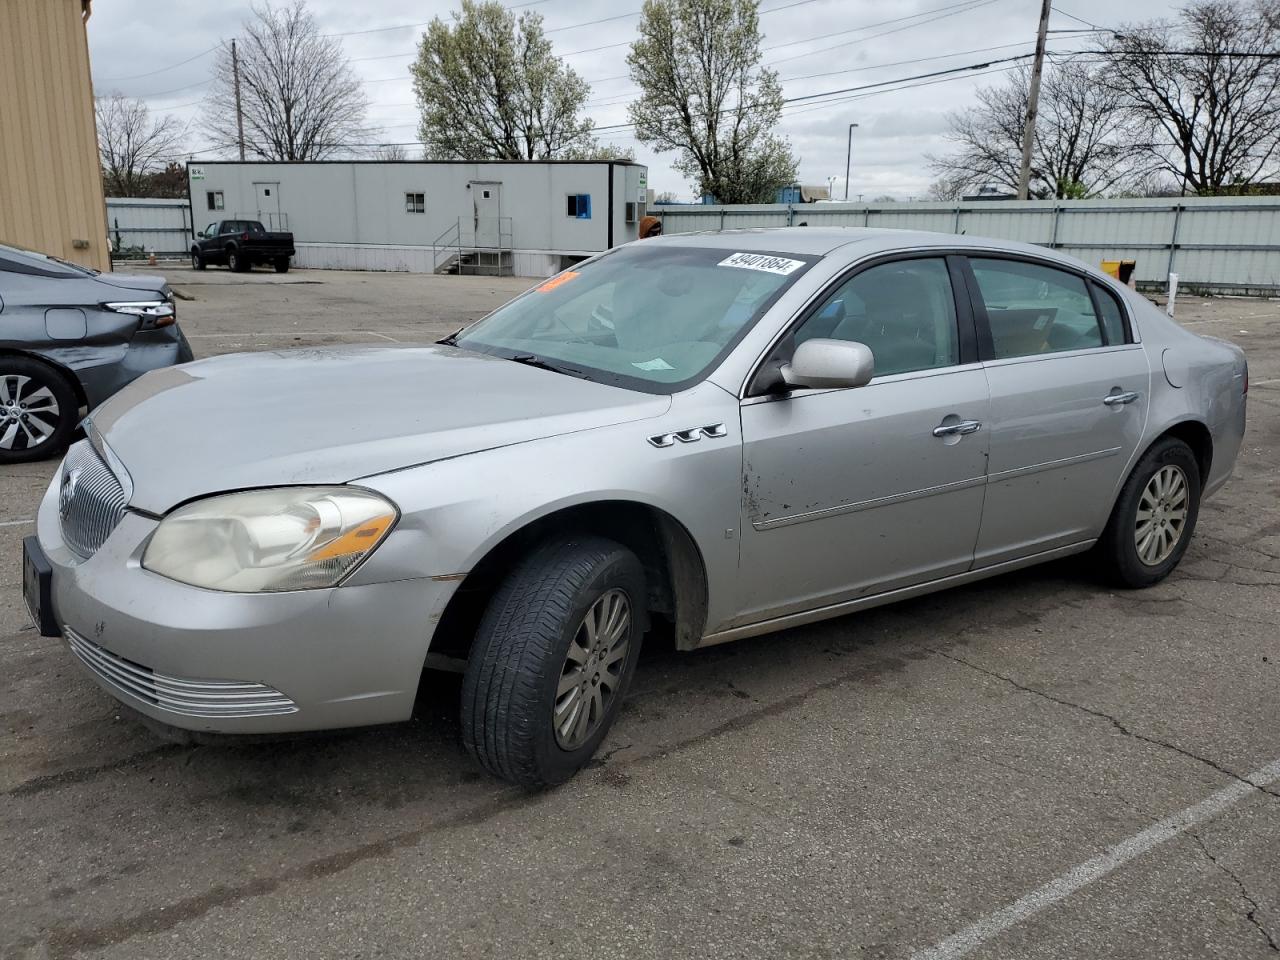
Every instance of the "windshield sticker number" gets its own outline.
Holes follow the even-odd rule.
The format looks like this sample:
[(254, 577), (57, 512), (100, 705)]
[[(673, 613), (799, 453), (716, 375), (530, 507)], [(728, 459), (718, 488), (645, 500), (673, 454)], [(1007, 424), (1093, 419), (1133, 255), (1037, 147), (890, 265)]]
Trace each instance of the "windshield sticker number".
[(721, 261), (718, 265), (723, 266), (756, 270), (781, 275), (788, 275), (805, 265), (804, 261), (795, 260), (771, 255), (753, 254), (742, 252), (737, 252)]
[(632, 366), (645, 371), (669, 371), (675, 368), (660, 357), (651, 360), (640, 362), (633, 362)]
[(549, 279), (535, 288), (536, 292), (550, 292), (580, 276), (579, 272), (573, 271), (564, 271)]

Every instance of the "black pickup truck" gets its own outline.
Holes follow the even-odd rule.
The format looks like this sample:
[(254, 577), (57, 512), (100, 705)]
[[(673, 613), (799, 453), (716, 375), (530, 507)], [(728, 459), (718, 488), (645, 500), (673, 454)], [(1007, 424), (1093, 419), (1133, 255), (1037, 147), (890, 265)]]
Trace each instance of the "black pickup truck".
[(257, 264), (272, 264), (278, 273), (288, 272), (290, 259), (295, 253), (293, 233), (289, 232), (268, 232), (258, 220), (225, 220), (212, 223), (195, 237), (191, 250), (191, 261), (193, 269), (202, 270), (209, 264), (224, 264), (236, 272), (247, 271)]

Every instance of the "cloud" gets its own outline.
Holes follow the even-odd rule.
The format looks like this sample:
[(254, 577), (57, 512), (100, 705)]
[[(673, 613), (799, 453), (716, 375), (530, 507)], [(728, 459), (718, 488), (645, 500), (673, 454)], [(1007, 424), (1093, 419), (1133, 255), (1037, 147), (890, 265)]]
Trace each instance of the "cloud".
[[(1022, 0), (996, 0), (973, 11), (877, 27), (868, 26), (938, 8), (940, 0), (812, 0), (796, 7), (793, 0), (762, 0), (763, 59), (779, 71), (787, 98), (893, 80), (1032, 49), (1038, 5)], [(977, 85), (1002, 81), (1002, 76), (965, 76), (912, 90), (852, 92), (842, 103), (789, 107), (779, 126), (799, 152), (801, 182), (822, 183), (834, 175), (842, 192), (847, 124), (856, 121), (852, 193), (921, 195), (931, 178), (924, 155), (947, 150), (945, 113), (969, 105)], [(238, 0), (211, 5), (205, 0), (119, 0), (96, 5), (88, 28), (93, 68), (99, 91), (146, 97), (155, 112), (171, 112), (187, 122), (197, 118), (213, 58), (209, 55), (146, 77), (118, 80), (194, 57), (233, 34), (250, 13), (249, 3)], [(384, 127), (382, 137), (389, 141), (413, 140), (416, 112), (406, 68), (421, 28), (356, 32), (447, 17), (458, 3), (436, 0), (407, 4), (400, 0), (311, 0), (310, 7), (326, 33), (347, 33), (342, 42), (375, 107), (370, 118)], [(592, 99), (615, 99), (634, 90), (626, 75), (625, 57), (638, 17), (551, 32), (554, 46), (583, 77), (596, 82)], [(545, 0), (521, 9), (541, 12), (548, 30), (640, 9), (641, 0), (591, 6), (567, 0)], [(671, 168), (672, 154), (658, 155), (636, 143), (629, 130), (604, 132), (603, 139), (636, 148), (637, 160), (650, 165), (649, 185), (686, 196), (691, 190)], [(1071, 13), (1099, 24), (1117, 26), (1113, 0), (1072, 0)], [(1124, 6), (1124, 20), (1137, 21), (1168, 15), (1168, 0), (1130, 0)], [(592, 105), (588, 110), (599, 126), (626, 122), (626, 102)], [(1058, 37), (1053, 44), (1066, 50), (1086, 46), (1087, 39)], [(1051, 27), (1076, 29), (1080, 24), (1056, 12)], [(957, 53), (1012, 44), (998, 53)], [(192, 150), (204, 146), (193, 133)]]

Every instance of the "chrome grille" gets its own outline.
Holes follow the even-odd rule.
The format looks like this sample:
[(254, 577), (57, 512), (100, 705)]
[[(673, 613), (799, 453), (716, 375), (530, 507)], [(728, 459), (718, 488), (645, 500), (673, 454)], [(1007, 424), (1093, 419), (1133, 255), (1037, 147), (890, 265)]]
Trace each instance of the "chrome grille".
[(152, 704), (168, 712), (198, 717), (253, 717), (294, 713), (298, 709), (292, 700), (274, 688), (258, 683), (223, 680), (202, 680), (176, 677), (160, 673), (125, 659), (95, 644), (68, 628), (64, 629), (70, 648), (90, 671), (110, 687)]
[(128, 499), (123, 484), (90, 443), (85, 441), (71, 447), (62, 465), (59, 500), (59, 512), (63, 539), (80, 556), (87, 558), (98, 550), (123, 517)]

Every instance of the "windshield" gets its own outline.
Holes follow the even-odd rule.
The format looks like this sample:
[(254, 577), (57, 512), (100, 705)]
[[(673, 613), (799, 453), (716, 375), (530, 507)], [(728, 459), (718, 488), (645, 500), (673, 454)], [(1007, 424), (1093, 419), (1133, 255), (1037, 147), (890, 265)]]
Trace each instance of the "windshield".
[(638, 241), (548, 279), (451, 340), (459, 347), (544, 366), (572, 375), (652, 392), (670, 393), (699, 381), (795, 280), (809, 267), (814, 260), (789, 255), (642, 243)]

